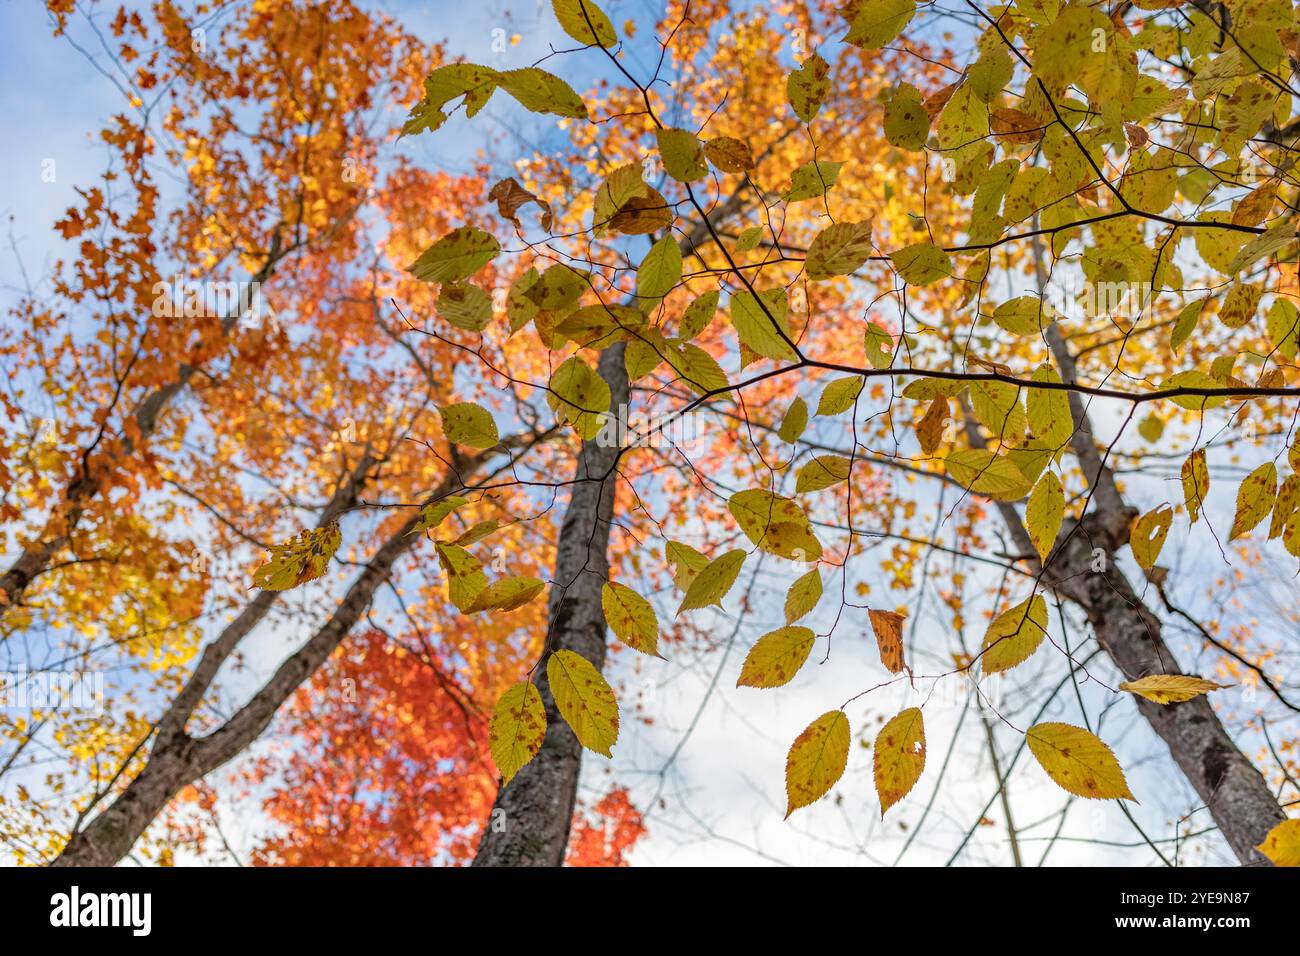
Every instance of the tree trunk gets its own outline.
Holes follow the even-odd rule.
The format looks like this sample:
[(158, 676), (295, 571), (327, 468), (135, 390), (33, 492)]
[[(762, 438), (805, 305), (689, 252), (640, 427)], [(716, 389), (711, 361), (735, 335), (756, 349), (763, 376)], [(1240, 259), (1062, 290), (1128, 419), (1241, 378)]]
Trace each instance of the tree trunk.
[[(560, 866), (564, 861), (575, 804), (582, 749), (575, 735), (558, 712), (548, 683), (545, 664), (551, 653), (560, 649), (574, 650), (602, 670), (606, 655), (606, 625), (601, 602), (601, 588), (608, 578), (608, 548), (615, 493), (618, 443), (598, 439), (583, 442), (576, 464), (573, 489), (560, 532), (553, 583), (549, 594), (547, 635), (543, 655), (532, 678), (541, 695), (547, 718), (547, 729), (541, 750), (498, 794), (475, 856), (473, 866)], [(602, 352), (597, 369), (611, 389), (611, 409), (616, 415), (628, 402), (629, 386), (624, 359), (625, 344), (619, 342)]]

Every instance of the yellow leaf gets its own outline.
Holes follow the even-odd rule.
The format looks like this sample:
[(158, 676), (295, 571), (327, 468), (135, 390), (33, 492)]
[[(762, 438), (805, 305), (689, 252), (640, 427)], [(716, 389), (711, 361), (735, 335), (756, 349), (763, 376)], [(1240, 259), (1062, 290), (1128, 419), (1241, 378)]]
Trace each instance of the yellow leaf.
[(1007, 670), (1020, 664), (1032, 655), (1046, 636), (1047, 626), (1047, 607), (1042, 595), (1035, 595), (999, 615), (990, 625), (984, 637), (981, 659), (982, 670), (986, 675)]
[(791, 177), (791, 185), (780, 194), (781, 198), (788, 203), (821, 197), (835, 184), (843, 164), (839, 162), (816, 161), (805, 164), (794, 171)]
[(870, 322), (864, 335), (864, 349), (869, 362), (873, 368), (879, 369), (888, 368), (893, 360), (894, 340), (890, 333), (876, 323)]
[(850, 729), (847, 716), (839, 709), (824, 714), (807, 727), (796, 739), (788, 752), (786, 768), (787, 818), (795, 810), (811, 804), (824, 796), (842, 775), (846, 767), (850, 740)]
[(721, 136), (710, 140), (704, 144), (704, 152), (709, 161), (720, 170), (731, 173), (742, 173), (755, 167), (755, 163), (749, 146), (744, 142), (733, 137)]
[(1172, 524), (1173, 510), (1170, 505), (1166, 504), (1138, 518), (1133, 525), (1130, 535), (1130, 545), (1135, 559), (1144, 570), (1149, 570), (1154, 567)]
[(438, 317), (456, 327), (469, 331), (482, 331), (492, 319), (492, 297), (484, 290), (470, 283), (447, 283), (442, 286), (438, 297), (436, 308)]
[(1199, 677), (1184, 675), (1154, 674), (1132, 681), (1119, 683), (1119, 689), (1138, 695), (1160, 704), (1168, 704), (1188, 701), (1198, 696), (1226, 686)]
[(617, 38), (612, 24), (607, 15), (591, 0), (552, 0), (553, 11), (563, 30), (572, 38), (580, 43), (590, 46), (612, 47), (616, 44)]
[(844, 41), (866, 49), (874, 49), (884, 46), (896, 38), (914, 16), (917, 6), (915, 0), (863, 0), (844, 9), (853, 11), (848, 34), (844, 37)]
[(1256, 848), (1278, 867), (1300, 867), (1300, 819), (1289, 819), (1280, 823), (1270, 830), (1263, 842)]
[(406, 270), (422, 281), (443, 283), (454, 282), (467, 278), (496, 257), (500, 250), (499, 242), (490, 234), (471, 226), (464, 226), (437, 240)]
[(1136, 802), (1125, 781), (1122, 769), (1108, 746), (1086, 730), (1062, 723), (1047, 722), (1030, 727), (1026, 735), (1029, 748), (1039, 763), (1052, 779), (1065, 790), (1078, 796), (1097, 799), (1128, 799)]
[(1191, 523), (1196, 523), (1208, 494), (1210, 483), (1205, 450), (1201, 448), (1194, 451), (1186, 460), (1181, 469), (1181, 478), (1186, 507), (1190, 516)]
[(694, 134), (687, 130), (674, 128), (661, 128), (656, 131), (656, 138), (665, 171), (674, 179), (683, 182), (692, 182), (703, 178), (709, 174), (702, 145)]
[(944, 462), (948, 475), (964, 487), (975, 493), (999, 500), (1016, 500), (1025, 496), (1031, 489), (1031, 484), (1020, 470), (1008, 458), (996, 456), (986, 449), (962, 449), (950, 453)]
[(783, 442), (794, 443), (803, 433), (808, 423), (808, 412), (807, 405), (802, 398), (796, 397), (792, 402), (778, 430), (778, 436)]
[(448, 516), (464, 505), (468, 503), (468, 499), (460, 496), (453, 495), (425, 505), (421, 510), (420, 517), (410, 533), (416, 533), (433, 529), (440, 525)]
[(815, 561), (822, 556), (822, 546), (813, 533), (810, 521), (800, 505), (793, 499), (776, 495), (761, 489), (753, 489), (736, 493), (729, 499), (728, 508), (749, 540), (762, 549), (790, 560)]
[(922, 711), (918, 708), (908, 708), (887, 722), (878, 735), (874, 747), (874, 781), (881, 805), (882, 818), (887, 810), (910, 792), (922, 774), (925, 762), (926, 749)]
[(900, 83), (889, 98), (884, 114), (883, 125), (885, 136), (889, 143), (901, 149), (915, 151), (922, 149), (928, 137), (931, 119), (924, 108), (922, 95), (916, 87), (906, 83)]
[(902, 637), (902, 627), (906, 616), (893, 611), (869, 609), (869, 618), (878, 646), (881, 662), (891, 674), (899, 674), (904, 668), (904, 661)]
[(733, 550), (720, 556), (701, 569), (691, 582), (676, 614), (686, 610), (698, 609), (714, 604), (719, 604), (734, 584), (747, 553), (742, 550)]
[(439, 543), (435, 546), (440, 562), (448, 577), (448, 596), (453, 605), (462, 612), (467, 612), (487, 586), (487, 579), (477, 558), (460, 546)]
[(1035, 486), (1029, 497), (1026, 507), (1026, 522), (1031, 539), (1042, 561), (1046, 561), (1060, 531), (1064, 514), (1064, 495), (1060, 481), (1052, 471), (1046, 471)]
[(840, 275), (850, 275), (864, 264), (873, 251), (871, 240), (872, 219), (861, 222), (842, 222), (831, 225), (815, 236), (808, 249), (804, 265), (809, 279), (822, 279)]
[(785, 599), (784, 610), (787, 624), (792, 624), (812, 611), (821, 599), (823, 592), (823, 587), (819, 570), (814, 568), (793, 582)]
[(672, 566), (672, 573), (675, 585), (683, 592), (687, 590), (697, 574), (709, 564), (708, 557), (688, 545), (673, 541), (668, 541), (665, 546), (665, 557)]
[(638, 267), (636, 282), (636, 293), (641, 309), (648, 309), (656, 305), (679, 283), (682, 273), (682, 258), (678, 245), (671, 236), (665, 236), (654, 244)]
[(619, 729), (619, 716), (617, 702), (613, 691), (603, 677), (587, 659), (573, 651), (562, 649), (554, 652), (547, 661), (547, 679), (558, 710), (584, 747), (607, 757), (611, 756), (611, 748), (617, 740)]
[(786, 87), (788, 99), (797, 116), (805, 123), (810, 123), (818, 112), (830, 88), (829, 63), (815, 51), (800, 67), (788, 75)]
[(499, 73), (497, 77), (498, 85), (531, 112), (552, 114), (585, 120), (588, 116), (588, 111), (580, 96), (562, 79), (537, 67), (527, 67)]
[(758, 298), (746, 291), (737, 292), (731, 297), (730, 304), (731, 321), (741, 342), (756, 354), (771, 359), (793, 361), (797, 356), (790, 343), (790, 334), (787, 318), (789, 306), (785, 289), (771, 289), (760, 292)]
[(736, 687), (745, 686), (760, 688), (772, 688), (787, 684), (794, 676), (807, 659), (815, 640), (815, 634), (810, 628), (799, 626), (786, 626), (764, 635), (751, 648), (744, 662)]
[(519, 576), (501, 579), (484, 588), (469, 606), (464, 609), (466, 613), (489, 611), (510, 612), (529, 603), (545, 589), (545, 582), (537, 578), (528, 576)]
[(1277, 487), (1277, 473), (1275, 464), (1270, 461), (1260, 466), (1244, 479), (1238, 491), (1236, 513), (1229, 536), (1229, 540), (1242, 536), (1256, 527), (1271, 512), (1275, 502)]
[(499, 433), (494, 420), (487, 410), (474, 403), (460, 403), (443, 407), (439, 409), (445, 435), (449, 441), (475, 448), (484, 449), (492, 448), (499, 443)]
[(894, 253), (890, 257), (898, 274), (910, 285), (927, 285), (952, 276), (953, 272), (952, 262), (945, 251), (930, 243), (918, 243), (904, 248)]
[(947, 397), (934, 398), (925, 414), (916, 426), (917, 438), (923, 453), (928, 456), (933, 456), (943, 442), (944, 432), (949, 419), (949, 406)]
[(839, 414), (853, 407), (864, 385), (864, 380), (859, 376), (847, 376), (831, 381), (825, 388), (820, 398), (816, 414), (823, 416), (831, 416)]
[(796, 481), (796, 493), (821, 490), (848, 479), (851, 468), (851, 460), (838, 455), (821, 455), (813, 458), (800, 468)]
[(489, 728), (489, 748), (497, 767), (507, 784), (521, 768), (536, 756), (542, 744), (546, 729), (546, 719), (543, 704), (538, 690), (531, 682), (521, 681), (511, 686), (499, 699), (494, 709)]
[(606, 620), (614, 634), (627, 645), (642, 653), (654, 656), (661, 656), (658, 651), (658, 621), (653, 608), (645, 598), (630, 588), (614, 582), (606, 582), (602, 588), (602, 607)]
[(329, 560), (337, 550), (341, 541), (341, 535), (337, 524), (333, 523), (321, 528), (303, 530), (282, 544), (270, 547), (270, 557), (254, 572), (253, 585), (270, 591), (285, 591), (321, 577), (328, 568)]

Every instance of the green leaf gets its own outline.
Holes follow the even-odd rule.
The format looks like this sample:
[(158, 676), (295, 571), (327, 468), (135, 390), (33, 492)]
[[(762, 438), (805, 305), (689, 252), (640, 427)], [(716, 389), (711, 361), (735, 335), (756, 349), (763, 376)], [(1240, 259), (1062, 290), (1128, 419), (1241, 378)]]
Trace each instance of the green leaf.
[(742, 550), (732, 550), (711, 561), (695, 575), (689, 586), (677, 612), (702, 608), (715, 604), (721, 606), (721, 601), (733, 586), (746, 557), (746, 552)]
[(736, 687), (746, 686), (758, 688), (772, 688), (785, 685), (791, 681), (807, 659), (815, 641), (814, 632), (809, 628), (798, 626), (785, 626), (762, 636), (750, 650), (744, 662)]
[(782, 441), (792, 444), (800, 438), (806, 428), (809, 418), (807, 405), (801, 397), (796, 396), (786, 413), (778, 431), (778, 436)]
[(487, 579), (477, 558), (458, 545), (438, 543), (435, 547), (441, 565), (447, 575), (448, 582), (448, 598), (455, 607), (462, 612), (467, 612), (474, 602), (487, 586)]
[(496, 257), (500, 250), (500, 245), (494, 236), (473, 226), (463, 226), (439, 239), (422, 254), (407, 270), (421, 281), (445, 283), (458, 281), (467, 278)]
[(861, 222), (846, 222), (833, 224), (815, 236), (809, 247), (805, 264), (806, 273), (810, 279), (821, 279), (839, 275), (849, 275), (861, 267), (874, 250), (871, 242), (872, 220)]
[(680, 182), (692, 182), (707, 177), (708, 171), (702, 145), (694, 134), (687, 130), (675, 128), (661, 128), (655, 131), (658, 146), (665, 170), (672, 178)]
[(732, 323), (741, 342), (757, 355), (776, 360), (793, 361), (798, 357), (789, 342), (790, 335), (787, 317), (789, 308), (787, 292), (782, 288), (762, 290), (757, 298), (747, 290), (733, 293), (730, 302), (730, 314)]
[(838, 162), (816, 161), (802, 165), (792, 173), (791, 185), (780, 194), (782, 199), (788, 203), (815, 198), (825, 195), (835, 184), (843, 164)]
[(664, 236), (653, 245), (638, 268), (636, 293), (642, 310), (654, 308), (680, 282), (682, 273), (682, 257), (678, 246), (671, 236)]
[(805, 123), (810, 123), (818, 112), (830, 89), (830, 65), (815, 51), (802, 65), (787, 77), (787, 97), (797, 116)]
[(953, 268), (951, 260), (945, 251), (930, 243), (918, 243), (906, 247), (894, 253), (890, 257), (897, 272), (908, 283), (914, 285), (926, 285), (953, 276)]
[(874, 49), (884, 46), (896, 38), (910, 22), (916, 11), (916, 0), (863, 0), (857, 4), (846, 8), (854, 11), (848, 34), (844, 37), (844, 41), (866, 49)]
[(879, 369), (887, 368), (893, 363), (894, 340), (890, 333), (874, 322), (869, 322), (864, 335), (864, 347), (867, 358), (872, 367)]
[(443, 110), (451, 100), (463, 97), (467, 117), (472, 117), (487, 103), (497, 86), (498, 72), (489, 67), (465, 63), (444, 65), (430, 72), (424, 83), (425, 95), (411, 111), (408, 119), (403, 128), (402, 135), (410, 135), (425, 131), (436, 131), (449, 117)]
[(446, 283), (440, 290), (437, 302), (437, 313), (439, 317), (453, 326), (469, 331), (482, 331), (492, 319), (492, 298), (484, 289), (469, 283)]
[(716, 289), (702, 294), (692, 301), (683, 314), (679, 330), (679, 338), (684, 341), (693, 339), (700, 335), (710, 324), (716, 312), (721, 294)]
[(831, 416), (840, 414), (853, 407), (864, 385), (864, 379), (856, 374), (832, 380), (825, 388), (820, 398), (816, 414), (820, 416)]
[(925, 109), (922, 95), (916, 87), (906, 83), (899, 83), (886, 104), (883, 123), (886, 138), (893, 146), (910, 151), (922, 150), (928, 138), (931, 121), (929, 115)]
[(550, 380), (547, 401), (561, 424), (570, 423), (582, 438), (589, 440), (594, 438), (604, 425), (605, 415), (609, 410), (611, 397), (608, 384), (578, 356), (573, 356), (558, 367)]
[(493, 418), (487, 410), (474, 403), (460, 403), (442, 407), (439, 410), (442, 420), (444, 432), (449, 441), (475, 448), (484, 449), (495, 447), (500, 441), (497, 427)]
[(950, 477), (974, 493), (998, 500), (1018, 500), (1030, 492), (1031, 484), (1013, 462), (1005, 457), (1000, 457), (985, 449), (963, 449), (952, 452), (945, 461), (946, 470)]
[(422, 507), (419, 519), (411, 531), (412, 534), (434, 529), (440, 525), (446, 518), (468, 502), (466, 498), (455, 495), (451, 495), (437, 501), (429, 503)]
[(572, 729), (582, 746), (607, 757), (611, 757), (611, 750), (618, 737), (619, 719), (617, 702), (613, 691), (598, 670), (585, 658), (573, 651), (562, 649), (554, 652), (547, 661), (547, 677), (549, 686), (561, 716)]
[(580, 96), (562, 79), (539, 68), (527, 67), (498, 74), (497, 80), (500, 87), (531, 112), (551, 114), (572, 118), (583, 119), (588, 118), (588, 111)]
[(337, 550), (341, 541), (341, 535), (337, 524), (332, 523), (320, 528), (306, 529), (279, 545), (272, 546), (267, 560), (254, 572), (253, 585), (268, 591), (285, 591), (321, 577), (328, 568), (329, 560)]

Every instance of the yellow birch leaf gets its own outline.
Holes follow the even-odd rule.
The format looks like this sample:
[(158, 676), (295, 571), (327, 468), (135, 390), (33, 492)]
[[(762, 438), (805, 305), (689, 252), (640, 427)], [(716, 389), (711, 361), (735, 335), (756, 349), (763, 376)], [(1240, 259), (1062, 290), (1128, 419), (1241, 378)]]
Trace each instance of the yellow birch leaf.
[(1109, 747), (1099, 739), (1084, 729), (1062, 723), (1047, 722), (1035, 725), (1027, 731), (1027, 743), (1035, 758), (1051, 778), (1066, 791), (1081, 797), (1096, 799), (1128, 799), (1136, 802), (1125, 780), (1122, 769)]
[(795, 810), (811, 804), (824, 796), (842, 775), (846, 767), (850, 740), (850, 728), (847, 716), (839, 709), (824, 714), (807, 727), (796, 739), (789, 750), (786, 767), (787, 817)]
[(882, 818), (887, 810), (910, 792), (922, 774), (925, 762), (926, 748), (922, 711), (918, 708), (907, 708), (887, 722), (877, 736), (874, 747), (874, 781), (881, 805)]
[(793, 582), (785, 599), (784, 610), (787, 624), (791, 624), (808, 614), (816, 607), (823, 594), (823, 586), (819, 569), (814, 568)]
[(519, 576), (501, 579), (485, 587), (468, 607), (464, 609), (466, 613), (485, 611), (496, 611), (504, 613), (518, 609), (534, 600), (545, 589), (545, 582), (537, 578), (529, 576)]
[(1280, 823), (1270, 830), (1262, 844), (1255, 847), (1277, 867), (1300, 867), (1300, 819), (1289, 819)]
[(1026, 522), (1031, 539), (1042, 561), (1046, 561), (1060, 531), (1064, 514), (1064, 494), (1059, 478), (1051, 471), (1046, 471), (1035, 486), (1029, 497), (1026, 507)]
[(720, 556), (701, 569), (691, 582), (678, 609), (677, 614), (685, 610), (697, 609), (720, 603), (734, 584), (747, 553), (742, 550), (733, 550)]
[(1166, 504), (1143, 515), (1133, 524), (1130, 534), (1130, 545), (1135, 559), (1144, 570), (1149, 570), (1154, 567), (1172, 524), (1173, 510), (1170, 505)]
[(1187, 701), (1206, 693), (1226, 686), (1199, 677), (1186, 675), (1154, 674), (1132, 681), (1126, 681), (1119, 684), (1119, 689), (1135, 694), (1160, 704), (1169, 704)]
[(285, 542), (270, 548), (270, 556), (254, 573), (253, 586), (272, 591), (285, 591), (321, 577), (328, 568), (329, 561), (340, 545), (341, 537), (338, 525), (333, 523), (321, 528), (303, 530)]
[(1201, 509), (1208, 495), (1210, 483), (1205, 450), (1201, 448), (1196, 450), (1186, 459), (1181, 469), (1181, 478), (1186, 507), (1189, 513), (1191, 523), (1196, 523), (1199, 518)]
[(489, 411), (474, 403), (458, 403), (439, 408), (445, 435), (449, 441), (475, 448), (484, 449), (492, 448), (499, 443), (499, 433), (495, 422)]
[(785, 626), (760, 637), (750, 650), (742, 666), (742, 670), (737, 682), (737, 687), (773, 688), (789, 683), (807, 659), (815, 641), (815, 634), (810, 628), (799, 626)]
[(1275, 464), (1270, 461), (1260, 466), (1244, 479), (1238, 491), (1236, 512), (1228, 540), (1237, 538), (1249, 532), (1268, 516), (1274, 506), (1277, 489), (1277, 473)]
[(521, 681), (511, 686), (497, 701), (489, 726), (489, 749), (504, 782), (508, 783), (522, 767), (534, 758), (542, 745), (546, 729), (546, 718), (543, 704), (537, 688), (530, 681)]
[(800, 468), (796, 481), (796, 493), (821, 490), (846, 480), (849, 476), (852, 464), (850, 459), (837, 455), (821, 455), (813, 458)]
[(984, 637), (981, 664), (983, 673), (991, 674), (1007, 670), (1023, 662), (1033, 654), (1046, 636), (1047, 626), (1047, 607), (1042, 595), (1035, 595), (999, 615), (990, 625)]
[(547, 679), (558, 710), (584, 747), (607, 757), (611, 757), (611, 748), (617, 740), (619, 729), (619, 716), (616, 698), (609, 685), (597, 669), (584, 657), (573, 651), (562, 649), (554, 652), (547, 661)]
[(640, 652), (652, 656), (660, 657), (657, 646), (659, 632), (657, 618), (654, 609), (646, 599), (630, 588), (614, 582), (606, 582), (602, 588), (602, 607), (606, 620), (614, 634), (627, 645)]

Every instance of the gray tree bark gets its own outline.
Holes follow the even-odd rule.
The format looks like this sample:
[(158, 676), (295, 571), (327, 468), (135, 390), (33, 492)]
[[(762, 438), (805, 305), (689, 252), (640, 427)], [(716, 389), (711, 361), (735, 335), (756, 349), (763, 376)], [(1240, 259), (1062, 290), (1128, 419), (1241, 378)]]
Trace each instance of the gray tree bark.
[[(544, 651), (533, 678), (546, 710), (547, 728), (540, 752), (499, 791), (472, 865), (477, 866), (558, 866), (563, 863), (575, 805), (582, 749), (573, 731), (559, 714), (549, 687), (545, 664), (551, 653), (562, 648), (580, 653), (600, 671), (606, 658), (606, 623), (601, 602), (601, 590), (609, 575), (608, 550), (615, 492), (618, 442), (584, 441), (577, 459), (573, 488), (560, 531), (553, 582), (548, 597), (548, 627)], [(617, 343), (601, 353), (597, 369), (611, 391), (611, 409), (616, 412), (628, 402), (629, 386), (624, 359), (625, 343)]]

